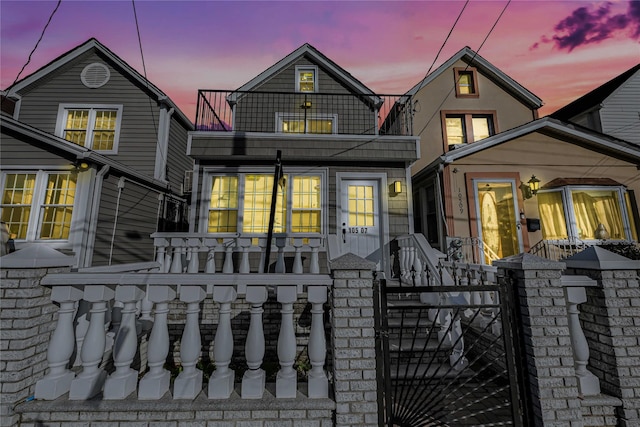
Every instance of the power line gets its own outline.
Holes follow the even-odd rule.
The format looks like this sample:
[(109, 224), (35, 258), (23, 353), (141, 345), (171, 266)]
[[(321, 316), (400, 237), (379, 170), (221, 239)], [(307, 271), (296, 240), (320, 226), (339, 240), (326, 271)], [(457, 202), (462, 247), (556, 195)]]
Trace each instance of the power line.
[(33, 54), (37, 48), (39, 44), (43, 38), (45, 32), (51, 22), (53, 17), (57, 11), (60, 5), (62, 0), (58, 0), (56, 6), (49, 17), (49, 18), (41, 33), (39, 38), (30, 53), (26, 62), (21, 69), (13, 83), (12, 86), (18, 81), (20, 76), (26, 67), (30, 62)]
[[(482, 48), (490, 35), (493, 31), (509, 5), (512, 0), (508, 0), (506, 4), (499, 15), (487, 34), (478, 48), (474, 53), (471, 59), (467, 64), (464, 69), (465, 72), (473, 63), (478, 53)], [(429, 119), (417, 134), (418, 135), (422, 133), (431, 122), (435, 116), (435, 115), (439, 113), (441, 108), (453, 91), (458, 83), (461, 76), (460, 76), (454, 85), (446, 95)], [(416, 134), (414, 131), (414, 136)]]

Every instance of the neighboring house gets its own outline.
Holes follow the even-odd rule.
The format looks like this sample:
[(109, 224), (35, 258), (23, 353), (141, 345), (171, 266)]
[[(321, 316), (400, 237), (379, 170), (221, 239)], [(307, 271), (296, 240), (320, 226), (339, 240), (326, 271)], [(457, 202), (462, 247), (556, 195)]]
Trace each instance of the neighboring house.
[(599, 132), (640, 145), (640, 63), (553, 113), (550, 117), (581, 125)]
[(183, 180), (186, 171), (192, 170), (193, 162), (186, 155), (187, 134), (194, 126), (167, 96), (97, 40), (91, 38), (5, 90), (2, 97), (2, 161), (0, 184), (2, 189), (1, 218), (6, 223), (18, 249), (31, 245), (46, 245), (73, 254), (78, 267), (154, 260), (154, 249), (150, 234), (159, 230), (177, 230), (186, 226)]
[[(414, 133), (421, 136), (421, 159), (412, 166), (416, 232), (424, 233), (431, 245), (445, 251), (451, 250), (451, 240), (456, 237), (476, 248), (475, 261), (487, 262), (524, 252), (549, 240), (596, 242), (604, 236), (613, 240), (636, 240), (637, 207), (635, 196), (640, 189), (637, 177), (640, 152), (633, 144), (550, 118), (537, 119), (537, 110), (541, 105), (541, 100), (468, 48), (464, 48), (407, 93), (404, 101), (411, 106)], [(540, 191), (530, 191), (534, 184), (540, 185)], [(596, 233), (601, 223), (607, 232)]]
[(268, 233), (276, 157), (280, 150), (283, 168), (277, 189), (273, 233), (292, 238), (321, 239), (321, 254), (329, 247), (332, 258), (350, 252), (376, 263), (378, 270), (389, 272), (389, 243), (394, 237), (412, 232), (410, 208), (407, 193), (410, 164), (417, 159), (418, 139), (406, 133), (379, 134), (381, 119), (399, 97), (377, 95), (309, 44), (304, 44), (237, 90), (219, 91), (200, 91), (195, 132), (190, 133), (188, 152), (197, 165), (193, 180), (194, 201), (192, 205), (190, 223), (191, 231), (221, 237), (229, 234), (252, 238), (251, 251), (260, 252)]

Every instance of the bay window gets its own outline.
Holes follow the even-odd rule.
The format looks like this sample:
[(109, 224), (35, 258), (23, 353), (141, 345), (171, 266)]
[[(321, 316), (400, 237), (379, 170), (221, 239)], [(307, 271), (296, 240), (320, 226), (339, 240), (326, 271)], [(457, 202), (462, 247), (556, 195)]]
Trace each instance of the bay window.
[[(246, 234), (257, 235), (266, 234), (268, 230), (274, 179), (273, 174), (247, 173), (231, 174), (209, 175), (209, 202), (207, 220), (207, 232), (214, 233), (242, 232)], [(284, 175), (278, 182), (273, 231), (277, 233), (321, 233), (323, 229), (322, 212), (322, 189), (323, 175), (291, 174)]]
[(637, 240), (637, 233), (631, 210), (629, 195), (623, 186), (600, 187), (594, 186), (565, 186), (557, 188), (539, 191), (537, 195), (543, 238), (549, 240), (576, 238), (582, 240), (595, 240), (602, 239), (604, 235), (609, 240)]
[(77, 174), (70, 172), (60, 172), (39, 171), (31, 172), (4, 173), (2, 177), (2, 186), (3, 190), (0, 208), (2, 221), (8, 225), (11, 236), (18, 240), (64, 240), (69, 238), (74, 203), (76, 195), (76, 188)]

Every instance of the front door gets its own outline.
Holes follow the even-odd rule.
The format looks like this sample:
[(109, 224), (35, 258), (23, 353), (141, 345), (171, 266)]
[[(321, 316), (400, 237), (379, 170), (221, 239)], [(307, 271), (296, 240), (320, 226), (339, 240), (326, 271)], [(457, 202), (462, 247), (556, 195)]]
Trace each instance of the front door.
[(490, 264), (492, 260), (499, 259), (523, 252), (522, 237), (515, 180), (507, 179), (473, 179), (474, 187), (477, 217), (477, 228), (478, 236), (484, 244), (485, 261)]
[(352, 253), (374, 262), (380, 267), (381, 256), (380, 249), (381, 228), (380, 223), (380, 201), (378, 180), (342, 180), (341, 207), (341, 231), (342, 253)]

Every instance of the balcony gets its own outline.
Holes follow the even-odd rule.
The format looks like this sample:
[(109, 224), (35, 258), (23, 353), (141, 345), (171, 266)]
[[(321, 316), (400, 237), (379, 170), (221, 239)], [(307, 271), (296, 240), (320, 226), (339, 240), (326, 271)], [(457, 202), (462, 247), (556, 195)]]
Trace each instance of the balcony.
[(411, 115), (406, 113), (403, 104), (398, 102), (404, 96), (400, 95), (363, 95), (328, 93), (310, 93), (207, 90), (199, 90), (195, 125), (197, 131), (314, 134), (375, 135), (412, 136)]

